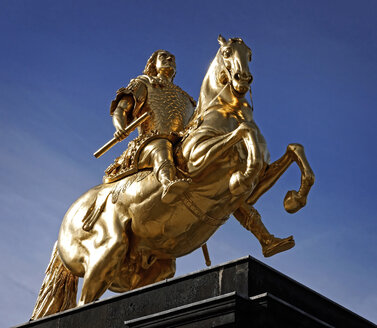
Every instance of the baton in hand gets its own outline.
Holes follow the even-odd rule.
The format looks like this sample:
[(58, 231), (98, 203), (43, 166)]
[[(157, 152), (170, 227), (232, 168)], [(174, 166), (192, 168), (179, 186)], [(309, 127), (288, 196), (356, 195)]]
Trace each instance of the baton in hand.
[[(145, 121), (150, 118), (150, 117), (149, 113), (145, 112), (145, 113), (135, 120), (128, 126), (125, 129), (125, 131), (128, 135), (140, 125)], [(98, 158), (119, 142), (116, 138), (113, 138), (110, 140), (93, 154), (96, 158)]]

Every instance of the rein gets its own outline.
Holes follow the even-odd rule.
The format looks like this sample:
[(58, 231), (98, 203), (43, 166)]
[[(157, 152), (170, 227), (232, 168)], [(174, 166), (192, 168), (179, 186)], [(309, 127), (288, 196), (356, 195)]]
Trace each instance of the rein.
[(230, 85), (230, 82), (227, 82), (224, 86), (219, 92), (219, 93), (215, 95), (209, 103), (204, 110), (203, 109), (200, 117), (202, 118), (203, 114), (204, 114), (204, 112), (208, 110), (214, 101), (216, 99), (220, 96), (227, 86)]
[(253, 101), (251, 87), (250, 85), (249, 89), (249, 93), (250, 97), (251, 107), (252, 111), (254, 111)]

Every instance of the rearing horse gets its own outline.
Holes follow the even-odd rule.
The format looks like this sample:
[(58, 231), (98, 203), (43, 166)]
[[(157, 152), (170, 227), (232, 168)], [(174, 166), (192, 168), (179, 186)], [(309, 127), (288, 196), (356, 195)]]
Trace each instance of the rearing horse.
[(305, 156), (303, 147), (297, 143), (288, 145), (286, 153), (278, 160), (269, 165), (269, 153), (264, 139), (253, 119), (252, 109), (245, 98), (252, 79), (248, 66), (251, 56), (251, 51), (240, 38), (226, 40), (219, 35), (220, 48), (203, 81), (197, 108), (182, 141), (176, 146), (175, 151), (178, 174), (192, 179), (189, 189), (174, 204), (165, 204), (161, 202), (162, 187), (151, 170), (145, 170), (115, 182), (103, 184), (92, 188), (75, 201), (65, 215), (37, 301), (32, 317), (35, 319), (76, 306), (76, 298), (78, 277), (84, 277), (79, 305), (97, 300), (107, 289), (117, 292), (123, 292), (172, 277), (175, 272), (175, 259), (191, 252), (204, 244), (217, 229), (233, 214), (245, 228), (252, 232), (260, 242), (264, 256), (270, 256), (294, 246), (293, 238), (278, 239), (267, 231), (253, 205), (279, 178), (293, 162), (297, 163), (301, 171), (301, 185), (299, 191), (288, 191), (284, 201), (284, 207), (289, 213), (294, 213), (305, 205), (307, 196), (314, 181), (314, 175)]

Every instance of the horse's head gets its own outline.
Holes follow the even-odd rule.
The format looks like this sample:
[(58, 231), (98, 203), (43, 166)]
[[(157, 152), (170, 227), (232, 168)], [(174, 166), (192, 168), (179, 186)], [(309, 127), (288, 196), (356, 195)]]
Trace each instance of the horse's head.
[(190, 125), (195, 125), (199, 122), (198, 117), (202, 118), (205, 113), (218, 105), (222, 105), (226, 103), (236, 106), (239, 100), (244, 98), (246, 93), (250, 90), (250, 85), (253, 79), (248, 67), (252, 54), (250, 48), (239, 38), (232, 38), (227, 40), (219, 34), (218, 40), (220, 47), (203, 80), (198, 101), (198, 104), (193, 116), (192, 116)]
[(232, 38), (227, 41), (227, 40), (219, 34), (218, 40), (220, 47), (217, 56), (220, 63), (223, 62), (223, 69), (220, 71), (219, 78), (220, 83), (224, 84), (229, 83), (235, 96), (239, 98), (244, 96), (249, 89), (253, 78), (249, 70), (249, 64), (252, 54), (250, 48), (239, 38)]

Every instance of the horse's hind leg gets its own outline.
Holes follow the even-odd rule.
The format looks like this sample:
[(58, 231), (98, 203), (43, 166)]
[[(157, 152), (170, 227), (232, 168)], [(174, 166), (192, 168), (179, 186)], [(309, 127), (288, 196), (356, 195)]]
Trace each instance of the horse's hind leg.
[(286, 153), (281, 158), (269, 165), (264, 175), (260, 179), (258, 184), (247, 201), (250, 204), (255, 204), (258, 199), (268, 190), (273, 186), (280, 177), (288, 168), (293, 162), (297, 163), (301, 171), (301, 183), (299, 191), (288, 191), (284, 200), (284, 206), (287, 212), (294, 213), (306, 205), (307, 197), (311, 187), (314, 183), (315, 177), (313, 172), (306, 158), (303, 145), (298, 144), (289, 144)]
[(243, 227), (253, 233), (260, 243), (262, 248), (262, 252), (265, 257), (269, 257), (276, 254), (287, 250), (295, 246), (293, 235), (286, 238), (278, 238), (271, 234), (269, 232), (262, 222), (260, 214), (250, 205), (244, 203), (241, 207), (236, 210), (233, 214)]
[(108, 289), (115, 277), (126, 253), (128, 248), (128, 242), (124, 230), (114, 214), (114, 218), (106, 217), (102, 221), (97, 223), (95, 228), (98, 229), (96, 236), (102, 236), (102, 239), (93, 241), (89, 253), (89, 259), (86, 268), (80, 300), (78, 305), (82, 305), (96, 300)]
[(153, 265), (149, 268), (144, 270), (140, 270), (138, 274), (140, 278), (136, 284), (131, 288), (133, 289), (148, 285), (154, 283), (161, 281), (168, 278), (172, 278), (174, 276), (176, 269), (176, 263), (175, 259), (163, 259), (155, 261)]

